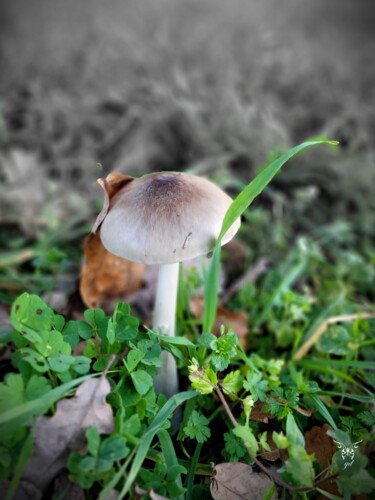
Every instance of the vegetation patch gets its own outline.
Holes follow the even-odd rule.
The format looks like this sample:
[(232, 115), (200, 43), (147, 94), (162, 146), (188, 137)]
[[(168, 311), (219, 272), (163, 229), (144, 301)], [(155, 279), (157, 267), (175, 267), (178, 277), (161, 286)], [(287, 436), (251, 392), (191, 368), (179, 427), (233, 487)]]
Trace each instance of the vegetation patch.
[[(147, 327), (147, 320), (122, 301), (111, 311), (96, 306), (75, 317), (70, 311), (60, 314), (36, 293), (24, 292), (13, 301), (9, 313), (10, 325), (1, 329), (2, 352), (1, 365), (5, 375), (0, 387), (0, 473), (7, 500), (23, 493), (31, 498), (66, 497), (79, 493), (82, 498), (260, 498), (348, 498), (374, 491), (373, 453), (374, 329), (375, 321), (373, 281), (374, 246), (368, 241), (354, 246), (354, 229), (347, 226), (344, 240), (335, 224), (317, 228), (314, 234), (300, 236), (281, 259), (276, 247), (270, 269), (263, 264), (255, 272), (233, 277), (224, 304), (219, 302), (221, 261), (226, 274), (230, 274), (230, 258), (224, 246), (221, 259), (220, 239), (240, 215), (244, 221), (241, 237), (245, 249), (249, 239), (262, 243), (267, 212), (247, 208), (288, 160), (308, 147), (334, 144), (321, 138), (303, 143), (268, 163), (235, 199), (225, 216), (221, 232), (208, 262), (200, 261), (201, 274), (196, 268), (181, 269), (177, 309), (177, 335), (171, 338)], [(166, 351), (176, 359), (181, 391), (169, 398), (155, 392), (154, 379), (162, 363), (161, 352)], [(67, 256), (63, 249), (38, 256), (39, 265), (52, 277)], [(240, 336), (234, 325), (247, 328)]]

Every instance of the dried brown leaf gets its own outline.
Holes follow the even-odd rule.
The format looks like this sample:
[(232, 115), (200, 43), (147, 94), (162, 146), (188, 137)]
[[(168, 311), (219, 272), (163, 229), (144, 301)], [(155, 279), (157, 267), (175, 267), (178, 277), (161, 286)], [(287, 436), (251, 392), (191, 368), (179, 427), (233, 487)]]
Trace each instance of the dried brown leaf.
[(325, 468), (329, 466), (332, 460), (333, 454), (338, 450), (333, 440), (326, 432), (330, 429), (329, 425), (325, 424), (324, 423), (323, 427), (314, 426), (311, 430), (306, 432), (305, 435), (306, 450), (309, 454), (314, 453), (316, 459), (323, 468)]
[(266, 423), (268, 423), (269, 419), (274, 419), (275, 417), (274, 415), (268, 412), (263, 411), (263, 408), (267, 405), (259, 400), (257, 400), (254, 405), (251, 411), (250, 418), (252, 420), (261, 422)]
[(81, 269), (80, 292), (81, 296), (85, 304), (89, 307), (103, 307), (105, 310), (110, 308), (111, 299), (123, 299), (130, 294), (134, 293), (141, 289), (145, 270), (145, 266), (139, 263), (133, 262), (127, 260), (116, 256), (106, 250), (101, 241), (99, 233), (89, 235), (85, 243), (84, 252), (85, 259)]
[(74, 397), (58, 401), (56, 413), (52, 418), (40, 417), (36, 420), (34, 444), (34, 452), (24, 471), (23, 478), (43, 490), (63, 467), (70, 451), (82, 449), (85, 441), (84, 434), (87, 427), (96, 426), (100, 433), (109, 434), (113, 431), (113, 414), (111, 406), (105, 400), (110, 391), (109, 383), (104, 375), (99, 378), (91, 378), (82, 383), (78, 388)]
[[(231, 463), (225, 463), (219, 464), (214, 467), (214, 475), (212, 479), (210, 488), (212, 497), (216, 500), (242, 500), (246, 499), (253, 500), (261, 500), (265, 492), (271, 487), (273, 483), (266, 474), (254, 472), (251, 466), (240, 462), (235, 462)], [(278, 495), (274, 494), (271, 499), (276, 499)]]
[[(305, 444), (306, 450), (309, 454), (313, 453), (323, 470), (331, 464), (333, 455), (338, 450), (332, 438), (326, 432), (332, 428), (327, 424), (325, 424), (321, 427), (315, 426), (309, 431), (305, 432)], [(320, 484), (319, 488), (337, 496), (339, 493), (337, 485), (334, 480), (327, 480)], [(321, 495), (318, 497), (322, 499), (326, 496)]]

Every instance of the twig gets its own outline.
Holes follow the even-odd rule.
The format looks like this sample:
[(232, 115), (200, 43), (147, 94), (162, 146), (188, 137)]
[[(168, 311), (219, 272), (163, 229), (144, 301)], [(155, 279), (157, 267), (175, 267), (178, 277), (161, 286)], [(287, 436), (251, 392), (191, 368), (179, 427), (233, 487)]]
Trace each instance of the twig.
[(215, 386), (215, 390), (220, 400), (234, 427), (236, 427), (239, 425), (231, 411), (227, 402), (219, 386)]
[[(338, 473), (336, 473), (321, 479), (314, 483), (313, 487), (298, 487), (290, 485), (283, 480), (279, 475), (268, 468), (260, 461), (255, 457), (253, 452), (250, 448), (245, 445), (250, 457), (259, 468), (266, 474), (277, 484), (291, 491), (295, 491), (306, 492), (310, 491), (317, 486), (322, 483), (328, 480), (333, 479), (337, 477)], [(215, 387), (215, 391), (219, 398), (226, 412), (234, 427), (238, 427), (239, 425), (232, 412), (219, 386), (217, 384)]]
[(329, 325), (341, 322), (349, 322), (354, 321), (357, 319), (362, 319), (375, 318), (375, 313), (358, 313), (356, 314), (351, 314), (336, 316), (331, 317), (325, 320), (314, 332), (310, 337), (298, 350), (293, 356), (293, 360), (297, 361), (303, 358), (314, 344), (316, 343), (326, 330)]
[(32, 259), (35, 255), (35, 251), (32, 249), (25, 249), (19, 252), (9, 253), (0, 253), (0, 268), (8, 267), (14, 265), (19, 265)]

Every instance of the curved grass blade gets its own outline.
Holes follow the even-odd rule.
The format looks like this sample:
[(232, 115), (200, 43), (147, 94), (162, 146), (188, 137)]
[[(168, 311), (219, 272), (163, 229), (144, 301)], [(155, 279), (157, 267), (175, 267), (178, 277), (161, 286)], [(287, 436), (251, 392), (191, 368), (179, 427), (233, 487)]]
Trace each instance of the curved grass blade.
[(198, 443), (195, 450), (189, 469), (189, 472), (186, 481), (186, 493), (185, 500), (192, 500), (193, 496), (193, 488), (195, 475), (203, 443)]
[(311, 405), (315, 408), (331, 427), (335, 430), (337, 430), (337, 426), (331, 415), (329, 411), (318, 395), (314, 394), (309, 394), (308, 396), (308, 400)]
[(334, 146), (338, 144), (338, 141), (322, 140), (311, 140), (300, 144), (292, 148), (275, 160), (266, 166), (240, 193), (235, 199), (226, 213), (219, 236), (215, 244), (218, 245), (225, 234), (233, 224), (242, 214), (252, 202), (265, 188), (286, 162), (297, 154), (310, 147), (322, 144)]
[(293, 157), (307, 148), (315, 145), (326, 144), (324, 145), (336, 146), (339, 142), (322, 139), (318, 139), (304, 142), (292, 148), (262, 169), (260, 173), (242, 190), (232, 203), (225, 215), (220, 233), (215, 243), (213, 254), (207, 274), (205, 278), (204, 305), (203, 331), (210, 332), (214, 323), (217, 309), (218, 299), (219, 280), (220, 258), (220, 251), (221, 241), (223, 237), (233, 224), (244, 212), (253, 201), (265, 188), (286, 162)]

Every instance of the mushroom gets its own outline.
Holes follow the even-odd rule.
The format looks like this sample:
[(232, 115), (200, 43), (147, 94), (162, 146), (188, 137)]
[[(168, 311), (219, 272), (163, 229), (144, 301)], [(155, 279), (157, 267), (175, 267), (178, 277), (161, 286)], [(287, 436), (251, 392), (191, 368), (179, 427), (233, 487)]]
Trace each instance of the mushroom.
[[(158, 172), (135, 178), (116, 173), (109, 174), (106, 178), (97, 180), (105, 191), (105, 200), (103, 208), (93, 228), (93, 233), (100, 227), (100, 237), (103, 244), (109, 252), (129, 260), (149, 265), (156, 264), (160, 266), (156, 294), (153, 319), (153, 329), (169, 336), (175, 336), (175, 321), (179, 266), (180, 262), (207, 254), (211, 251), (220, 232), (225, 214), (232, 202), (231, 198), (218, 187), (204, 178), (180, 172)], [(170, 353), (162, 352), (164, 362), (155, 379), (155, 390), (169, 397), (178, 392), (178, 381), (175, 359)], [(221, 240), (221, 245), (231, 240), (239, 228), (241, 219), (237, 219)]]

